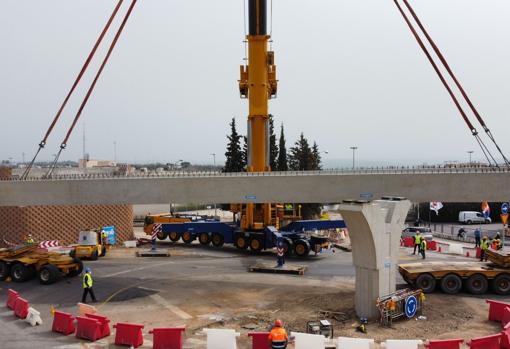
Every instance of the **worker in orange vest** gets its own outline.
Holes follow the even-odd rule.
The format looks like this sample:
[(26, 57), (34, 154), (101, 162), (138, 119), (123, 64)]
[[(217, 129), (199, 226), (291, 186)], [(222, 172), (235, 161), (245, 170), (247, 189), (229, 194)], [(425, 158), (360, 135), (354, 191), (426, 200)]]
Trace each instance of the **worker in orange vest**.
[(270, 333), (268, 337), (268, 341), (270, 342), (271, 346), (272, 349), (287, 349), (288, 337), (286, 330), (282, 327), (282, 321), (278, 319), (275, 322), (274, 326)]

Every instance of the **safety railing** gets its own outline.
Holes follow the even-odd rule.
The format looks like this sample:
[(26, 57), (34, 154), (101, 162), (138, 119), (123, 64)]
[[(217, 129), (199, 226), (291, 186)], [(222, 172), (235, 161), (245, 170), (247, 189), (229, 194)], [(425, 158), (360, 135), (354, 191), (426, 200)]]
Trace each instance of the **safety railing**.
[[(57, 173), (48, 178), (42, 177), (29, 177), (23, 181), (73, 180), (104, 179), (118, 179), (123, 178), (127, 179), (150, 178), (179, 178), (212, 177), (269, 177), (310, 176), (336, 176), (343, 175), (348, 176), (357, 175), (392, 175), (449, 174), (493, 174), (510, 173), (510, 169), (505, 167), (498, 168), (480, 167), (450, 167), (436, 166), (432, 167), (391, 166), (387, 167), (379, 167), (347, 169), (332, 169), (313, 171), (284, 171), (262, 172), (231, 172), (227, 173), (215, 171), (173, 171), (126, 174), (108, 173), (58, 174), (58, 169), (55, 170)], [(17, 175), (10, 178), (0, 179), (6, 181), (22, 181)]]

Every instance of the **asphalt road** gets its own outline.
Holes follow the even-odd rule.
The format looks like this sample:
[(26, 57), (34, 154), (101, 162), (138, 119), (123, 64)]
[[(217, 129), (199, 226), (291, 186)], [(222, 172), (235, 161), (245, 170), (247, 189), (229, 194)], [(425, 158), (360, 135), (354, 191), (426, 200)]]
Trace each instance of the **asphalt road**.
[[(200, 301), (208, 296), (208, 292), (220, 292), (233, 293), (252, 288), (261, 292), (266, 288), (282, 282), (289, 286), (295, 285), (297, 291), (304, 286), (340, 289), (344, 285), (353, 285), (355, 272), (352, 262), (352, 254), (337, 249), (328, 251), (304, 260), (298, 259), (289, 259), (287, 263), (305, 265), (309, 268), (303, 277), (282, 275), (248, 273), (246, 268), (255, 263), (261, 261), (272, 263), (276, 261), (273, 252), (265, 252), (255, 256), (228, 246), (220, 249), (209, 248), (198, 245), (186, 246), (181, 244), (171, 249), (172, 257), (166, 258), (134, 258), (134, 250), (118, 249), (97, 261), (85, 262), (85, 265), (92, 268), (96, 295), (100, 302), (96, 304), (99, 308), (115, 314), (111, 320), (124, 320), (123, 311), (140, 309), (140, 317), (150, 322), (152, 314), (143, 312), (147, 304), (157, 302), (169, 309), (176, 317), (176, 324), (186, 318), (186, 312), (178, 308), (183, 304)], [(50, 306), (63, 311), (76, 313), (76, 303), (81, 300), (82, 286), (81, 277), (61, 280), (54, 285), (42, 286), (35, 280), (19, 284), (0, 282), (0, 302), (5, 304), (7, 288), (13, 288), (30, 301), (31, 306), (40, 311), (45, 322), (42, 326), (33, 328), (20, 320), (16, 320), (11, 311), (4, 307), (0, 310), (0, 335), (2, 339), (2, 348), (83, 348), (73, 336), (61, 336), (51, 332)], [(421, 257), (409, 255), (409, 249), (401, 249), (401, 262), (420, 261)], [(462, 259), (458, 257), (429, 253), (428, 260)], [(87, 343), (88, 348), (96, 348), (108, 347), (103, 341), (92, 345)], [(170, 245), (161, 242), (160, 249)]]

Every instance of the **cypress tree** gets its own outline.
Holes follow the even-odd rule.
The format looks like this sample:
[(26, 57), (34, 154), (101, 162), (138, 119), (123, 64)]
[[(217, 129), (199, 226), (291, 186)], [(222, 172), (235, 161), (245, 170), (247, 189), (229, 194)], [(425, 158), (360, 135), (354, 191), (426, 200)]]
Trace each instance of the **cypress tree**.
[(269, 145), (270, 149), (269, 152), (270, 156), (269, 163), (271, 170), (276, 170), (278, 166), (277, 162), (278, 158), (278, 150), (277, 139), (274, 130), (274, 118), (272, 114), (269, 114)]
[(277, 166), (277, 170), (280, 171), (288, 171), (287, 151), (286, 146), (283, 123), (282, 123), (280, 132), (279, 145), (278, 153)]
[(236, 129), (235, 117), (233, 118), (230, 124), (231, 130), (231, 134), (227, 137), (228, 141), (226, 153), (225, 152), (226, 160), (225, 166), (222, 172), (242, 172), (245, 166), (243, 154), (241, 150), (240, 140), (242, 136), (239, 135)]

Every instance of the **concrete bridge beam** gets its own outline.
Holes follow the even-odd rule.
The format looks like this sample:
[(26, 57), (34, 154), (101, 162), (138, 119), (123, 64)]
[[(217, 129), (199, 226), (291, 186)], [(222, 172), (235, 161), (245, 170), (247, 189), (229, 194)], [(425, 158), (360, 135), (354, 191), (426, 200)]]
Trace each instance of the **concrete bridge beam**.
[(340, 206), (339, 210), (349, 229), (352, 248), (353, 261), (356, 273), (355, 309), (359, 317), (373, 318), (379, 315), (375, 302), (378, 297), (394, 292), (396, 288), (396, 276), (395, 269), (398, 262), (398, 253), (400, 237), (408, 211), (411, 205), (410, 201), (403, 199), (389, 199), (368, 202), (354, 201), (345, 203)]

